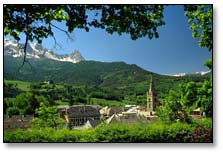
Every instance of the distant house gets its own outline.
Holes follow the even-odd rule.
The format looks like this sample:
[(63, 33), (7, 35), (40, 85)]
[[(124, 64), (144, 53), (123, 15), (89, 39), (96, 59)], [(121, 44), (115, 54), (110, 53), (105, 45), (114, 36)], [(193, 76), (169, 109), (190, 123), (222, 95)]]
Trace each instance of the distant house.
[(34, 117), (33, 115), (11, 115), (13, 116), (4, 115), (4, 130), (9, 130), (20, 129), (24, 129), (24, 130), (29, 128), (31, 127), (30, 122)]
[(109, 118), (106, 120), (107, 125), (108, 124), (115, 124), (119, 123), (130, 124), (135, 124), (146, 123), (150, 123), (150, 120), (149, 120), (144, 116), (139, 113), (135, 112), (123, 112), (120, 114), (114, 114)]
[(198, 108), (194, 110), (191, 112), (191, 117), (195, 119), (200, 119), (202, 117), (202, 113), (200, 109), (201, 108)]
[(108, 117), (112, 116), (113, 114), (117, 114), (122, 112), (125, 110), (121, 107), (115, 106), (109, 107), (107, 106), (105, 107), (100, 110), (100, 114), (103, 116)]
[(92, 127), (94, 127), (98, 124), (100, 123), (100, 114), (97, 108), (98, 107), (87, 105), (74, 105), (72, 106), (58, 106), (58, 109), (61, 114), (61, 115), (72, 128), (85, 125), (88, 122), (90, 122)]
[(125, 105), (124, 110), (125, 111), (127, 111), (132, 108), (136, 107), (136, 105)]
[[(196, 108), (198, 109), (194, 109), (190, 114), (190, 116), (194, 119), (201, 119), (202, 117), (202, 110), (201, 112), (200, 108)], [(179, 120), (185, 117), (185, 112), (184, 111), (179, 109), (176, 114), (178, 119)]]
[(76, 126), (72, 128), (75, 129), (82, 129), (80, 130), (85, 129), (93, 128), (96, 127), (99, 123), (100, 125), (100, 121), (98, 120), (87, 120), (87, 121), (84, 125), (80, 126)]
[(43, 83), (50, 84), (54, 84), (54, 81), (52, 80), (48, 80)]

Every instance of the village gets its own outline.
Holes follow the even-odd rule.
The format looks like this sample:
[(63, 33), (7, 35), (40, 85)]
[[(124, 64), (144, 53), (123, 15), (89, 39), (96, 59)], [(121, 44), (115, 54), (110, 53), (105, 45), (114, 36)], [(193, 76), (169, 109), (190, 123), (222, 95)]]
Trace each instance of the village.
[[(72, 129), (85, 129), (94, 128), (100, 124), (128, 124), (152, 123), (158, 120), (158, 116), (156, 116), (155, 109), (161, 104), (160, 102), (151, 77), (149, 88), (147, 92), (147, 103), (146, 107), (142, 107), (135, 105), (125, 105), (125, 107), (121, 107), (115, 106), (107, 107), (109, 106), (102, 107), (99, 105), (74, 105), (70, 106), (66, 105), (62, 105), (56, 106), (60, 114), (61, 118), (63, 118), (66, 124), (65, 127)], [(34, 117), (34, 115), (11, 115), (13, 116), (4, 115), (4, 129), (7, 130), (21, 129), (25, 130), (31, 128), (30, 122)], [(196, 119), (200, 119), (202, 115), (200, 109), (198, 108), (191, 113), (191, 116)], [(177, 112), (179, 116), (184, 115), (180, 110)]]

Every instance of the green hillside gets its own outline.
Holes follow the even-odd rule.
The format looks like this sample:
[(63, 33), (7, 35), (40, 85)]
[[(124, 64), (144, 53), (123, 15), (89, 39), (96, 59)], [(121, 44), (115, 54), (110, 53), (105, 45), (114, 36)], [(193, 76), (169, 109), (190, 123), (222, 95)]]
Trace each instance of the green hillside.
[(106, 89), (107, 91), (111, 90), (116, 92), (124, 96), (129, 95), (141, 96), (145, 96), (147, 90), (149, 86), (150, 77), (152, 76), (154, 81), (155, 87), (160, 97), (164, 97), (167, 92), (171, 89), (176, 89), (180, 82), (186, 82), (192, 80), (197, 82), (205, 79), (208, 77), (177, 77), (161, 75), (151, 72), (145, 70), (141, 68), (136, 65), (130, 65), (123, 62), (111, 62), (111, 63), (91, 61), (83, 61), (75, 64), (68, 62), (63, 62), (46, 59), (36, 60), (38, 59), (29, 59), (31, 65), (25, 64), (18, 72), (18, 68), (22, 65), (22, 58), (13, 58), (5, 55), (4, 60), (4, 79), (14, 80), (18, 80), (30, 82), (42, 82), (48, 80), (53, 80), (54, 83), (61, 84), (70, 84), (78, 86), (88, 86), (92, 87), (96, 86), (100, 88)]

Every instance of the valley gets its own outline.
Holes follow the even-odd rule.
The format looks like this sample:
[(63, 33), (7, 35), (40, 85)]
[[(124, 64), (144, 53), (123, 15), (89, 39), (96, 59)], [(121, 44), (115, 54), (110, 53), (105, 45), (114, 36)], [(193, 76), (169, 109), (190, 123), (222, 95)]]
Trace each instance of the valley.
[[(198, 110), (198, 114), (195, 114), (195, 118), (201, 118), (200, 106), (204, 111), (204, 104), (195, 102), (202, 97), (204, 101), (209, 100), (212, 90), (205, 91), (211, 88), (209, 81), (211, 78), (211, 72), (197, 72), (188, 74), (184, 73), (173, 75), (164, 75), (146, 70), (134, 64), (128, 64), (122, 61), (116, 62), (105, 62), (84, 60), (79, 51), (75, 52), (70, 55), (57, 55), (39, 45), (35, 44), (30, 45), (26, 63), (22, 66), (23, 56), (22, 52), (11, 43), (4, 48), (4, 102), (3, 106), (4, 118), (4, 128), (8, 131), (19, 129), (27, 130), (28, 129), (55, 128), (65, 130), (80, 130), (92, 128), (101, 129), (105, 124), (109, 131), (116, 123), (121, 128), (126, 128), (123, 126), (139, 126), (143, 124), (147, 126), (155, 127), (160, 124), (164, 127), (163, 123), (170, 123), (180, 119), (183, 122), (190, 122), (193, 117), (181, 117), (180, 113), (184, 113), (191, 116), (194, 110)], [(190, 108), (190, 112), (180, 112), (184, 104), (179, 104), (179, 99), (182, 100), (181, 95), (193, 100)], [(211, 105), (205, 106), (208, 117), (212, 114)], [(211, 127), (211, 120), (207, 117), (208, 123), (207, 127)], [(170, 114), (162, 116), (167, 110)], [(195, 119), (193, 130), (196, 126), (196, 121)], [(207, 100), (203, 97), (208, 95)], [(184, 92), (190, 96), (184, 95)], [(201, 95), (192, 95), (195, 93)], [(6, 132), (8, 135), (12, 132)], [(170, 105), (172, 110), (169, 110)], [(188, 121), (183, 120), (188, 119)]]
[(152, 75), (154, 82), (155, 86), (160, 98), (164, 98), (167, 93), (171, 90), (176, 90), (179, 83), (193, 81), (197, 82), (201, 82), (209, 78), (209, 75), (199, 76), (184, 76), (180, 77), (161, 75), (151, 72), (145, 70), (141, 68), (136, 65), (130, 65), (123, 62), (116, 62), (108, 63), (104, 62), (88, 61), (83, 61), (75, 64), (68, 62), (63, 62), (47, 59), (35, 60), (37, 59), (29, 59), (31, 66), (27, 64), (22, 67), (18, 73), (18, 70), (21, 65), (22, 58), (14, 58), (9, 56), (5, 56), (4, 61), (4, 78), (8, 80), (18, 80), (32, 82), (42, 82), (50, 80), (57, 84), (63, 84), (79, 86), (97, 87), (103, 89), (108, 90), (119, 93), (123, 97), (131, 95), (140, 96), (145, 96), (147, 89), (148, 91), (150, 78)]
[[(59, 4), (55, 5), (41, 4), (28, 4), (24, 5), (10, 4), (3, 4), (3, 37), (4, 41), (3, 58), (3, 139), (4, 143), (56, 142), (115, 143), (195, 143), (213, 143), (214, 104), (213, 99), (213, 69), (214, 65), (213, 34), (213, 4), (180, 5), (148, 4), (120, 4), (116, 5), (110, 4)], [(180, 147), (178, 152), (183, 150)], [(10, 146), (4, 148), (10, 149)]]

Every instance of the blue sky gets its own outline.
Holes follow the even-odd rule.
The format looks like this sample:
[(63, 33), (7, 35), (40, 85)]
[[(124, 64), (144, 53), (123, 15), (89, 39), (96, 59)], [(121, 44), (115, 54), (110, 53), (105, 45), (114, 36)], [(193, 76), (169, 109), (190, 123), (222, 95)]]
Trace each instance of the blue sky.
[[(187, 19), (184, 14), (183, 6), (179, 5), (175, 6), (171, 6), (165, 7), (164, 16), (164, 20), (166, 24), (158, 29), (160, 37), (156, 39), (149, 40), (147, 37), (138, 39), (135, 41), (130, 39), (130, 35), (124, 34), (120, 36), (118, 34), (108, 35), (104, 30), (91, 28), (89, 32), (85, 32), (85, 30), (76, 29), (71, 35), (73, 36), (74, 40), (72, 41), (68, 40), (66, 34), (56, 29), (54, 30), (57, 41), (62, 47), (62, 49), (58, 48), (53, 50), (59, 54), (68, 54), (76, 49), (80, 51), (83, 56), (86, 60), (91, 60), (108, 62), (117, 61), (123, 61), (129, 64), (136, 64), (146, 70), (162, 74), (172, 74), (186, 72), (186, 73), (200, 71), (206, 71), (208, 70), (203, 64), (206, 59), (210, 58), (210, 54), (207, 48), (199, 48), (198, 44), (196, 39), (192, 38), (191, 30), (189, 28), (189, 24), (187, 24)], [(54, 45), (54, 42), (52, 38), (43, 40), (43, 46), (49, 49), (52, 49)], [(66, 29), (64, 24), (58, 23), (57, 26)]]

